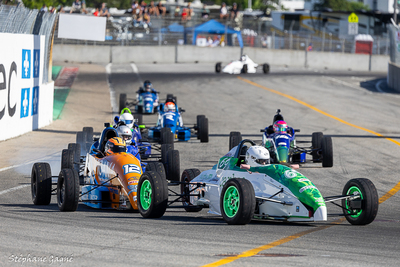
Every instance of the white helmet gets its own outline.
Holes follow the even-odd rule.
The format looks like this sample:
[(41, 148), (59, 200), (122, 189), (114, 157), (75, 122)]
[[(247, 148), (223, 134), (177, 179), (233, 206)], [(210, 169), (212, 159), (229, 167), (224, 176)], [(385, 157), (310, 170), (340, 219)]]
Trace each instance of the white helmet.
[(262, 167), (266, 165), (270, 164), (270, 158), (269, 151), (265, 148), (261, 146), (252, 146), (247, 150), (246, 155), (246, 164), (250, 165), (252, 167)]
[(132, 142), (132, 133), (131, 129), (128, 126), (122, 125), (117, 128), (117, 132), (119, 136), (120, 137), (125, 141), (127, 145), (130, 145)]
[(120, 121), (124, 122), (126, 126), (127, 126), (132, 129), (133, 127), (134, 122), (134, 118), (132, 114), (128, 113), (123, 113), (120, 117)]

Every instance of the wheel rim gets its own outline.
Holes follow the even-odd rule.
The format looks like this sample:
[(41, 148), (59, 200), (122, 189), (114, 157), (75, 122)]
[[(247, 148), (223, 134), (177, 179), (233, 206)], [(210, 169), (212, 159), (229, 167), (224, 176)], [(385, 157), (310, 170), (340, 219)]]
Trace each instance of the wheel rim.
[(140, 192), (140, 197), (141, 205), (144, 210), (148, 210), (151, 204), (152, 188), (151, 184), (149, 180), (145, 180), (142, 184)]
[[(354, 218), (355, 218), (359, 217), (362, 213), (363, 210), (361, 209), (350, 209), (349, 203), (346, 199), (346, 212), (349, 213), (356, 213), (352, 215), (349, 215)], [(351, 186), (347, 191), (347, 195), (354, 195), (352, 194), (360, 195), (361, 201), (363, 198), (362, 193), (358, 187), (354, 186)]]
[(229, 186), (225, 192), (223, 201), (223, 205), (224, 211), (227, 217), (231, 218), (235, 216), (239, 210), (240, 198), (239, 192), (235, 186)]

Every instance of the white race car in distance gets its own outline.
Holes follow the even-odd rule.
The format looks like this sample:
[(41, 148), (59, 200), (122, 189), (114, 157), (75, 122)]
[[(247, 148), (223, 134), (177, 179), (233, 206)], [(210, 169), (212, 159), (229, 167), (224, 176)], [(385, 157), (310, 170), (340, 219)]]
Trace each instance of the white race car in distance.
[(216, 63), (215, 70), (218, 74), (222, 71), (224, 73), (232, 74), (249, 73), (255, 73), (257, 72), (257, 68), (261, 68), (262, 66), (263, 73), (268, 74), (270, 69), (269, 64), (265, 63), (262, 65), (257, 64), (246, 55), (242, 55), (240, 60), (236, 60), (231, 62), (223, 68), (222, 67), (222, 63), (220, 62)]

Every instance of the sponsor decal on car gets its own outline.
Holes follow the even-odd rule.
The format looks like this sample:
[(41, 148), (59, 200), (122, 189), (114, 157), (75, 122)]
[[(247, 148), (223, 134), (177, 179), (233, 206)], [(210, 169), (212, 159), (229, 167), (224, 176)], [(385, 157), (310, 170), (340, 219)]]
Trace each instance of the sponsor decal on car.
[(284, 172), (284, 176), (288, 179), (291, 179), (297, 177), (297, 176), (299, 173), (297, 171), (293, 170), (287, 170)]
[(309, 186), (305, 186), (301, 188), (300, 187), (299, 193), (301, 193), (308, 189), (318, 189), (313, 185), (307, 185)]
[(123, 164), (124, 175), (125, 175), (129, 173), (136, 173), (141, 174), (141, 170), (139, 166), (132, 164), (125, 164), (124, 166)]

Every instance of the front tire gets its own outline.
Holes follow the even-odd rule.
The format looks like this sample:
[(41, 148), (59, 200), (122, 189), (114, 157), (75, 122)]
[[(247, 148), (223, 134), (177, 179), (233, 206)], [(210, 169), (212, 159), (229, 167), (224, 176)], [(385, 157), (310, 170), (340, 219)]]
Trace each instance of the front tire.
[(202, 207), (194, 206), (190, 202), (190, 182), (201, 173), (200, 170), (196, 169), (187, 169), (182, 173), (181, 180), (182, 184), (180, 185), (181, 187), (182, 200), (184, 208), (187, 212), (198, 212), (202, 210)]
[(31, 188), (32, 200), (35, 205), (49, 205), (51, 200), (52, 182), (52, 178), (50, 165), (47, 163), (35, 163), (32, 168), (31, 177)]
[(238, 145), (242, 140), (242, 137), (240, 132), (230, 132), (229, 141), (229, 151), (234, 147)]
[(228, 224), (237, 225), (243, 225), (249, 223), (253, 217), (255, 209), (256, 202), (254, 189), (250, 181), (242, 178), (233, 178), (229, 179), (223, 187), (220, 197), (220, 207), (223, 218)]
[(222, 67), (221, 62), (217, 62), (219, 63), (216, 63), (215, 68), (216, 73), (220, 73), (222, 69)]
[(167, 159), (168, 151), (173, 150), (174, 150), (174, 144), (162, 144), (161, 147), (161, 160), (162, 164), (166, 165), (167, 163)]
[(138, 200), (137, 202), (139, 211), (144, 218), (158, 218), (162, 217), (165, 212), (167, 207), (168, 195), (168, 186), (166, 180), (161, 177), (157, 172), (151, 171), (147, 172), (147, 170), (141, 177), (138, 184)]
[(244, 73), (244, 74), (248, 73), (248, 65), (246, 64), (244, 64), (242, 68), (242, 73)]
[(333, 155), (332, 138), (329, 136), (324, 136), (322, 139), (322, 167), (332, 167), (333, 165)]
[(200, 142), (208, 142), (209, 140), (209, 130), (208, 119), (205, 117), (201, 117), (199, 121), (199, 136)]
[(169, 150), (167, 153), (167, 179), (171, 181), (179, 181), (180, 177), (180, 162), (179, 151), (177, 150)]
[(57, 185), (57, 198), (58, 206), (60, 211), (74, 211), (78, 208), (79, 194), (79, 178), (78, 173), (73, 169), (69, 168), (67, 169), (62, 169), (59, 175)]
[(356, 179), (352, 179), (347, 182), (343, 190), (343, 195), (350, 195), (355, 194), (360, 195), (361, 201), (361, 208), (357, 207), (352, 208), (352, 206), (355, 206), (357, 200), (352, 201), (347, 199), (343, 199), (342, 202), (343, 212), (348, 222), (353, 225), (366, 225), (372, 222), (375, 218), (378, 212), (379, 200), (377, 191), (373, 183), (369, 179), (363, 178), (358, 178)]
[(148, 162), (148, 163), (145, 170), (148, 171), (154, 171), (160, 174), (160, 176), (164, 179), (166, 179), (166, 174), (164, 166), (161, 162), (156, 162), (157, 161), (153, 162)]
[(311, 153), (312, 155), (313, 162), (320, 162), (320, 157), (319, 152), (322, 146), (322, 142), (323, 134), (322, 132), (316, 132), (312, 133), (312, 149), (313, 149)]
[(270, 68), (269, 64), (265, 63), (264, 65), (263, 63), (263, 72), (264, 74), (268, 74), (270, 70)]

